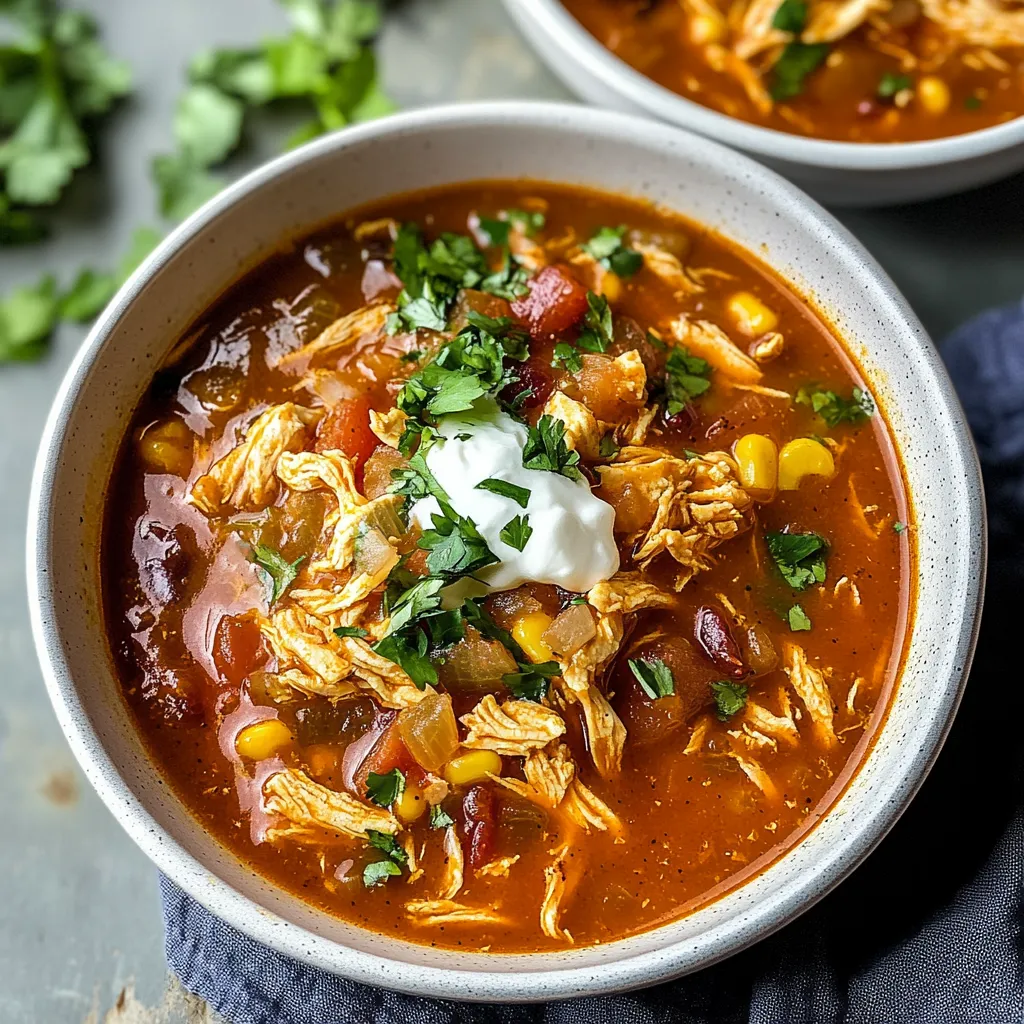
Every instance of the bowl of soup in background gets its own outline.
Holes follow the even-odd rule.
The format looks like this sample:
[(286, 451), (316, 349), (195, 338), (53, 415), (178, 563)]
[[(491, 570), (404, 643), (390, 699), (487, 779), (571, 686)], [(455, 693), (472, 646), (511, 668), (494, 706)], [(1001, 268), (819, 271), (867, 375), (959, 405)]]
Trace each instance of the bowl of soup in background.
[[(823, 203), (841, 206), (874, 206), (917, 201), (963, 191), (1006, 177), (1024, 167), (1024, 117), (968, 133), (911, 142), (851, 142), (809, 137), (759, 125), (704, 106), (652, 80), (614, 54), (583, 26), (559, 0), (505, 0), (505, 7), (536, 52), (569, 89), (587, 101), (607, 108), (650, 115), (732, 146), (781, 173)], [(684, 65), (689, 54), (680, 51), (679, 64)]]
[[(442, 108), (401, 115), (324, 138), (258, 169), (217, 197), (169, 236), (126, 285), (92, 330), (65, 378), (45, 429), (32, 489), (28, 546), (28, 578), (34, 635), (49, 690), (62, 727), (87, 776), (120, 822), (161, 871), (224, 921), (280, 952), (358, 981), (422, 995), (493, 1001), (539, 1000), (647, 986), (709, 965), (782, 926), (838, 884), (880, 841), (913, 796), (936, 756), (955, 713), (976, 637), (984, 571), (985, 535), (980, 476), (969, 435), (952, 387), (921, 325), (880, 268), (844, 228), (787, 182), (724, 147), (662, 125), (613, 113), (562, 105), (499, 103)], [(397, 194), (459, 182), (521, 178), (578, 184), (653, 201), (713, 228), (766, 263), (832, 325), (874, 393), (902, 459), (917, 532), (917, 603), (899, 684), (860, 768), (808, 836), (756, 876), (685, 917), (610, 944), (512, 956), (436, 949), (371, 932), (330, 916), (261, 877), (208, 834), (161, 779), (125, 708), (104, 633), (98, 551), (107, 489), (122, 438), (145, 391), (181, 333), (234, 282), (269, 255), (347, 210)]]

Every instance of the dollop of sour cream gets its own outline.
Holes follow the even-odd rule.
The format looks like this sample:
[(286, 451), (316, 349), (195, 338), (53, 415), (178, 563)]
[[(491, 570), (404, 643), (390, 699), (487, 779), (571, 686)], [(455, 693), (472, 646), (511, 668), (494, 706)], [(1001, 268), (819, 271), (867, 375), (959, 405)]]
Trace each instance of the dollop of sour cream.
[[(613, 534), (614, 508), (593, 495), (586, 480), (574, 481), (556, 472), (526, 469), (522, 464), (522, 454), (528, 438), (527, 427), (499, 409), (493, 400), (481, 400), (471, 412), (445, 416), (436, 430), (441, 435), (425, 455), (428, 468), (449, 497), (453, 509), (462, 516), (471, 519), (499, 561), (474, 574), (485, 586), (484, 592), (512, 589), (526, 582), (550, 583), (579, 594), (615, 574), (620, 564)], [(517, 515), (526, 515), (532, 531), (522, 553), (500, 539), (501, 530)], [(526, 509), (511, 498), (476, 488), (479, 483), (492, 477), (530, 490)], [(409, 516), (421, 529), (431, 529), (431, 516), (441, 511), (435, 498), (429, 496), (414, 503)]]

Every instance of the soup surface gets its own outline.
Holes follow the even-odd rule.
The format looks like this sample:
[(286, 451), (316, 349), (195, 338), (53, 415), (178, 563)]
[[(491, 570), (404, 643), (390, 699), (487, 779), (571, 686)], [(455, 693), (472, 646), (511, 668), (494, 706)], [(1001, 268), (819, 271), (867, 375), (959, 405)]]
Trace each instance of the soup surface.
[(416, 942), (510, 953), (607, 942), (679, 917), (757, 872), (806, 832), (834, 800), (866, 750), (897, 676), (911, 607), (912, 526), (888, 428), (826, 325), (768, 271), (709, 231), (650, 206), (603, 194), (532, 183), (492, 183), (403, 197), (357, 213), (264, 262), (196, 323), (157, 375), (126, 438), (109, 494), (103, 569), (110, 642), (129, 705), (160, 769), (202, 824), (256, 870), (340, 918)]
[(1024, 114), (1024, 4), (994, 0), (736, 0), (563, 0), (565, 7), (605, 46), (640, 72), (680, 95), (733, 117), (783, 131), (825, 139), (859, 142), (908, 142), (962, 134), (1008, 121)]

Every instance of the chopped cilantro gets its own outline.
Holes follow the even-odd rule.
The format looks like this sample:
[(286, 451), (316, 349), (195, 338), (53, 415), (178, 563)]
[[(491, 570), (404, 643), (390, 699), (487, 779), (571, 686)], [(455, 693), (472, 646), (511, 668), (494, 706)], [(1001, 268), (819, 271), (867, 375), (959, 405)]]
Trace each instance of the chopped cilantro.
[(544, 213), (537, 211), (528, 211), (516, 208), (512, 208), (505, 211), (507, 219), (528, 237), (533, 237), (545, 226), (546, 220)]
[(369, 772), (366, 779), (366, 798), (382, 807), (388, 808), (401, 799), (405, 788), (405, 776), (397, 767), (384, 774)]
[(565, 425), (562, 421), (549, 415), (543, 415), (535, 427), (528, 427), (528, 438), (523, 451), (523, 466), (528, 469), (552, 471), (561, 474), (574, 481), (584, 479), (578, 467), (580, 459), (579, 453), (567, 447), (564, 438)]
[(796, 393), (794, 400), (797, 404), (807, 405), (832, 428), (844, 422), (852, 424), (860, 423), (871, 417), (876, 409), (870, 393), (858, 387), (852, 388), (852, 397), (846, 400), (831, 390), (820, 390), (802, 387)]
[(609, 432), (602, 436), (599, 447), (599, 454), (601, 458), (613, 458), (618, 454), (620, 447), (616, 442), (613, 434)]
[(37, 358), (43, 350), (43, 345), (57, 323), (59, 312), (59, 302), (54, 277), (46, 276), (36, 285), (16, 288), (5, 298), (0, 301), (0, 361), (28, 360)]
[(585, 326), (581, 331), (576, 342), (577, 347), (587, 352), (598, 353), (605, 353), (613, 343), (613, 325), (611, 312), (608, 302), (603, 296), (588, 291), (587, 296), (588, 308), (584, 317)]
[(882, 76), (877, 87), (877, 94), (880, 98), (887, 99), (891, 98), (901, 91), (912, 88), (914, 80), (907, 75), (890, 72), (885, 72)]
[(529, 524), (529, 517), (525, 515), (519, 515), (510, 520), (501, 530), (499, 536), (500, 540), (522, 553), (533, 532), (532, 528)]
[(366, 638), (369, 634), (367, 630), (361, 627), (340, 626), (334, 628), (333, 632), (340, 638)]
[(803, 91), (805, 79), (824, 62), (830, 48), (828, 43), (807, 44), (794, 41), (787, 44), (772, 69), (772, 82), (769, 90), (773, 99), (780, 102), (800, 95)]
[(582, 595), (577, 595), (570, 600), (570, 605), (584, 605), (588, 603), (587, 598)]
[(528, 488), (495, 478), (488, 478), (477, 484), (475, 489), (482, 489), (510, 499), (523, 508), (527, 507), (531, 492)]
[(652, 700), (675, 695), (675, 683), (673, 673), (662, 659), (628, 659), (628, 666), (643, 690)]
[(445, 829), (455, 824), (454, 820), (444, 809), (440, 804), (431, 805), (429, 821), (429, 824), (432, 829)]
[(483, 217), (479, 217), (479, 230), (487, 239), (489, 246), (504, 246), (508, 244), (508, 238), (511, 225), (507, 220)]
[(769, 552), (779, 571), (790, 586), (797, 590), (802, 590), (813, 584), (823, 583), (826, 576), (826, 565), (827, 543), (824, 538), (814, 532), (802, 533), (768, 532), (765, 536)]
[(391, 632), (372, 647), (375, 652), (393, 662), (403, 669), (418, 689), (423, 690), (428, 685), (435, 685), (438, 681), (438, 675), (428, 656), (428, 642), (425, 633), (420, 628), (413, 628), (407, 633)]
[(726, 721), (745, 707), (747, 696), (747, 686), (727, 680), (712, 682), (711, 687), (716, 709), (716, 717), (721, 721)]
[(503, 255), (503, 260), (499, 268), (482, 279), (478, 286), (480, 290), (504, 299), (510, 302), (527, 294), (529, 290), (527, 283), (529, 276), (525, 269), (516, 262), (507, 250)]
[(423, 350), (417, 349), (405, 353), (400, 357), (400, 361), (404, 363), (410, 363), (419, 362), (425, 354)]
[(710, 386), (709, 376), (712, 367), (706, 360), (690, 355), (685, 346), (677, 346), (672, 349), (666, 362), (665, 376), (666, 411), (669, 417), (679, 414), (690, 401), (706, 392)]
[(390, 859), (369, 862), (364, 868), (362, 877), (364, 886), (370, 888), (385, 883), (389, 877), (401, 876), (401, 868)]
[(581, 248), (608, 270), (623, 278), (631, 277), (643, 266), (643, 257), (641, 253), (627, 246), (622, 240), (627, 227), (621, 226), (617, 228), (601, 227)]
[(441, 604), (440, 591), (446, 581), (442, 579), (420, 578), (413, 577), (414, 582), (391, 599), (392, 595), (386, 592), (386, 605), (390, 617), (389, 634), (397, 632), (423, 616), (439, 610)]
[(257, 567), (257, 572), (267, 591), (268, 604), (272, 608), (298, 575), (298, 568), (304, 557), (304, 555), (290, 564), (275, 550), (266, 545), (258, 544), (253, 547), (254, 561)]
[(419, 547), (428, 551), (427, 566), (431, 576), (449, 577), (467, 575), (499, 560), (491, 550), (471, 519), (459, 515), (447, 503), (441, 502), (442, 513), (431, 515), (432, 529), (424, 530), (418, 542)]
[(558, 342), (554, 347), (551, 363), (553, 367), (564, 367), (570, 374), (577, 374), (582, 368), (582, 358), (578, 350), (572, 345), (566, 342)]
[(796, 34), (801, 32), (805, 26), (807, 20), (808, 8), (806, 0), (783, 0), (774, 13), (771, 23), (772, 28), (782, 31)]
[(972, 111), (980, 109), (983, 101), (980, 97), (974, 94), (971, 94), (964, 98), (964, 105), (965, 109)]
[(460, 607), (441, 611), (424, 619), (424, 624), (430, 634), (430, 645), (432, 649), (447, 647), (459, 642), (465, 638), (464, 618)]
[(803, 609), (800, 604), (795, 604), (789, 610), (787, 618), (790, 628), (793, 632), (800, 631), (806, 631), (811, 629), (811, 621)]
[(394, 835), (367, 828), (365, 835), (370, 846), (387, 854), (388, 858), (400, 866), (406, 866), (408, 862), (408, 856), (403, 848), (398, 842)]
[(550, 685), (550, 679), (560, 674), (561, 668), (557, 661), (550, 661), (533, 664), (520, 664), (520, 672), (506, 675), (502, 679), (512, 695), (517, 698), (538, 702), (546, 696)]
[(903, 533), (907, 530), (907, 526), (903, 523), (898, 521), (893, 524), (893, 531), (898, 535)]

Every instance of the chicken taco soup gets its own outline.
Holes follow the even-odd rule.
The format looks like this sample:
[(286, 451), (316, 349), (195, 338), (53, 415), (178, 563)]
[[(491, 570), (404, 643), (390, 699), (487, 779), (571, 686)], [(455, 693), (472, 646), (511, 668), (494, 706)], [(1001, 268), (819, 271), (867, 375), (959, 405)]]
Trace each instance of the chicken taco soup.
[(123, 444), (107, 501), (103, 556), (107, 631), (128, 705), (160, 771), (206, 829), (254, 869), (317, 907), (364, 927), (413, 942), (510, 954), (610, 942), (680, 917), (761, 871), (815, 825), (862, 761), (896, 682), (912, 609), (913, 530), (898, 457), (875, 399), (825, 321), (762, 265), (712, 232), (650, 205), (584, 190), (533, 184), (473, 184), (399, 198), (361, 211), (266, 260), (197, 321), (156, 376)]
[(693, 101), (733, 117), (786, 132), (830, 140), (883, 143), (919, 141), (957, 135), (996, 125), (1024, 115), (1024, 5), (1015, 0), (742, 0), (731, 4), (716, 0), (562, 0), (569, 12), (610, 51), (657, 83)]

